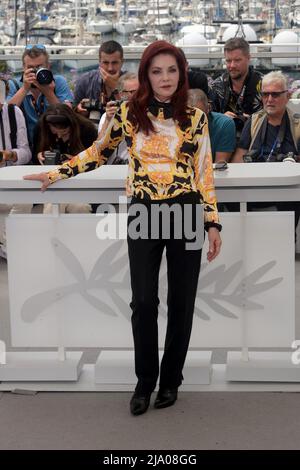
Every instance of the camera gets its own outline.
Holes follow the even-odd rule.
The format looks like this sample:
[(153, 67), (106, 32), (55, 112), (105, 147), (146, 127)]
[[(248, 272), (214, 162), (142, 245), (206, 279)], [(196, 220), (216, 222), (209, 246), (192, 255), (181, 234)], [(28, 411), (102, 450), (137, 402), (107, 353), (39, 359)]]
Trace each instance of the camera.
[(286, 154), (280, 154), (282, 153), (270, 155), (267, 159), (260, 157), (260, 151), (255, 149), (253, 149), (249, 151), (243, 156), (243, 160), (245, 163), (258, 162), (296, 162), (298, 161), (297, 154), (296, 156), (293, 152), (289, 152)]
[(124, 100), (120, 99), (121, 100), (115, 100), (112, 102), (116, 107), (120, 107)]
[(296, 155), (292, 152), (288, 152), (287, 154), (278, 154), (276, 157), (276, 161), (281, 162), (297, 162), (298, 159)]
[(3, 151), (0, 151), (0, 164), (3, 160)]
[(82, 103), (82, 107), (88, 111), (98, 111), (102, 112), (103, 110), (103, 106), (101, 102), (97, 99), (83, 99), (81, 105)]
[(239, 111), (241, 112), (236, 112), (235, 115), (236, 113), (236, 117), (233, 119), (235, 119), (242, 122), (243, 123), (245, 123), (248, 118), (245, 116), (244, 116), (243, 112)]
[(36, 78), (37, 82), (41, 85), (48, 85), (52, 82), (54, 78), (52, 73), (51, 70), (50, 70), (46, 68), (37, 68), (39, 69), (35, 69)]
[(259, 155), (259, 151), (255, 149), (253, 149), (249, 151), (243, 156), (243, 161), (246, 163), (256, 162), (260, 159), (258, 159)]
[(63, 159), (63, 154), (61, 154), (59, 150), (55, 150), (51, 151), (44, 151), (43, 155), (44, 155), (45, 160), (44, 161), (44, 165), (59, 165), (63, 162), (64, 158)]
[[(46, 68), (41, 67), (39, 68), (33, 68), (32, 70), (34, 74), (35, 72), (37, 82), (41, 85), (49, 85), (54, 79), (52, 72), (52, 71)], [(22, 83), (23, 81), (23, 76), (22, 74), (21, 81)], [(34, 88), (35, 88), (35, 85), (34, 84), (30, 85)]]

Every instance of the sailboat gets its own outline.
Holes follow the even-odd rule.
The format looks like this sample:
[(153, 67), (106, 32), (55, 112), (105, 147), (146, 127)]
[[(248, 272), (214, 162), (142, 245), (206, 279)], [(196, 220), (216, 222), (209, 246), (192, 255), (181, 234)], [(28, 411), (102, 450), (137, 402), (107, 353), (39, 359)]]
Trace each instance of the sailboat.
[(117, 32), (121, 35), (128, 35), (134, 33), (135, 31), (143, 26), (141, 20), (137, 17), (133, 16), (129, 16), (127, 0), (123, 0), (122, 5), (120, 8), (120, 15), (116, 23), (115, 24), (115, 28)]

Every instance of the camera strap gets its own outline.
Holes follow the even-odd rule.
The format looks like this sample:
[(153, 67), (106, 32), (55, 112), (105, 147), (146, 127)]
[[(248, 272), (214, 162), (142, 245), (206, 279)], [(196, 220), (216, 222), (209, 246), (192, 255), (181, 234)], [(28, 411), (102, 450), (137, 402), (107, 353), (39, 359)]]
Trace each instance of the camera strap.
[[(275, 152), (277, 153), (279, 150), (284, 139), (285, 134), (286, 130), (287, 121), (287, 117), (286, 113), (285, 113), (282, 120), (276, 137), (274, 141), (268, 156), (267, 155), (266, 161), (269, 162)], [(261, 132), (261, 140), (262, 144), (261, 157), (263, 157), (263, 153), (264, 147), (267, 131), (268, 121), (267, 116), (266, 116), (263, 122)]]
[(40, 117), (45, 111), (45, 97), (42, 93), (36, 100), (34, 96), (31, 93), (31, 100), (32, 106), (33, 106), (38, 117)]
[(1, 108), (0, 115), (0, 123), (1, 133), (2, 145), (4, 151), (6, 149), (6, 145), (4, 129), (2, 113), (3, 110)]

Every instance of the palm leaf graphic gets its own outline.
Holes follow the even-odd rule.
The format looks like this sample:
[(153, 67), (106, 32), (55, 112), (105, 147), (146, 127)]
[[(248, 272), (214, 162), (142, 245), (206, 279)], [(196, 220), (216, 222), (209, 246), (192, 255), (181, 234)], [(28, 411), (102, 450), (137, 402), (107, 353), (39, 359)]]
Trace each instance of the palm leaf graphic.
[(267, 263), (254, 271), (243, 279), (236, 287), (233, 293), (236, 294), (241, 293), (244, 289), (245, 284), (248, 286), (252, 286), (262, 277), (276, 265), (276, 260), (275, 262), (274, 260)]
[(82, 283), (86, 283), (86, 277), (82, 267), (78, 259), (73, 253), (65, 244), (55, 237), (53, 237), (51, 241), (57, 255), (65, 266), (73, 275), (77, 280), (78, 282)]
[(89, 277), (89, 280), (93, 280), (98, 276), (102, 277), (104, 272), (106, 274), (108, 268), (109, 272), (112, 264), (112, 260), (114, 259), (121, 248), (124, 242), (124, 241), (121, 240), (115, 243), (114, 243), (105, 250), (99, 257), (93, 267)]
[(195, 315), (203, 320), (208, 321), (212, 320), (211, 319), (208, 315), (197, 307), (195, 305), (194, 312)]
[[(106, 269), (106, 271), (101, 272), (97, 272), (99, 268), (97, 267), (94, 271), (94, 267), (89, 277), (91, 281), (100, 279), (103, 277), (111, 276), (108, 278), (112, 278), (115, 275), (119, 273), (128, 263), (128, 255), (124, 254), (116, 260), (112, 262), (111, 263)], [(98, 264), (98, 259), (97, 262)]]
[(256, 310), (254, 309), (260, 310), (264, 309), (264, 306), (258, 303), (251, 300), (247, 299), (240, 295), (238, 296), (229, 295), (228, 298), (223, 298), (223, 300), (229, 303), (238, 307), (242, 307), (244, 304), (245, 309), (248, 310)]
[(240, 260), (233, 264), (231, 267), (224, 271), (223, 276), (217, 279), (216, 278), (215, 288), (215, 292), (223, 292), (228, 286), (232, 281), (240, 270), (244, 261)]
[(77, 291), (78, 284), (74, 282), (74, 284), (60, 288), (54, 288), (47, 291), (43, 291), (28, 298), (24, 303), (21, 309), (21, 315), (22, 319), (26, 322), (32, 322), (51, 304)]
[(123, 316), (129, 320), (130, 320), (131, 316), (131, 312), (129, 310), (128, 304), (122, 299), (118, 293), (112, 290), (110, 291), (110, 295), (112, 299), (119, 311)]
[(215, 283), (217, 279), (221, 278), (224, 274), (225, 270), (225, 264), (218, 266), (214, 269), (199, 279), (199, 286), (201, 290), (206, 287), (210, 285)]
[(230, 318), (235, 319), (239, 318), (236, 315), (231, 312), (226, 308), (222, 306), (212, 298), (210, 294), (201, 294), (201, 296), (206, 303), (206, 304), (210, 306), (212, 310), (221, 315)]
[(101, 312), (111, 316), (118, 316), (115, 312), (109, 305), (98, 298), (90, 294), (85, 291), (86, 292), (80, 292), (83, 298), (98, 311), (102, 311)]
[(251, 285), (247, 284), (246, 287), (246, 295), (250, 297), (251, 296), (258, 294), (274, 287), (283, 281), (283, 277), (278, 277), (280, 278), (275, 278), (271, 280), (257, 284)]

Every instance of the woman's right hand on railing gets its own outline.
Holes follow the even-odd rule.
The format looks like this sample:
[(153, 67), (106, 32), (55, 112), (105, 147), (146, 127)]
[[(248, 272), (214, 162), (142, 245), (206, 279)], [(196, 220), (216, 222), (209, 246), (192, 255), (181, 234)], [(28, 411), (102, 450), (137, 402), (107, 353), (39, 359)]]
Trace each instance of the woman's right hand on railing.
[(44, 172), (42, 173), (36, 174), (32, 174), (26, 175), (22, 178), (25, 180), (28, 180), (39, 181), (42, 183), (41, 187), (41, 191), (44, 192), (48, 187), (51, 183), (49, 177), (48, 178), (48, 173)]
[(38, 160), (41, 165), (44, 165), (44, 159), (45, 161), (44, 152), (38, 152), (37, 157)]

